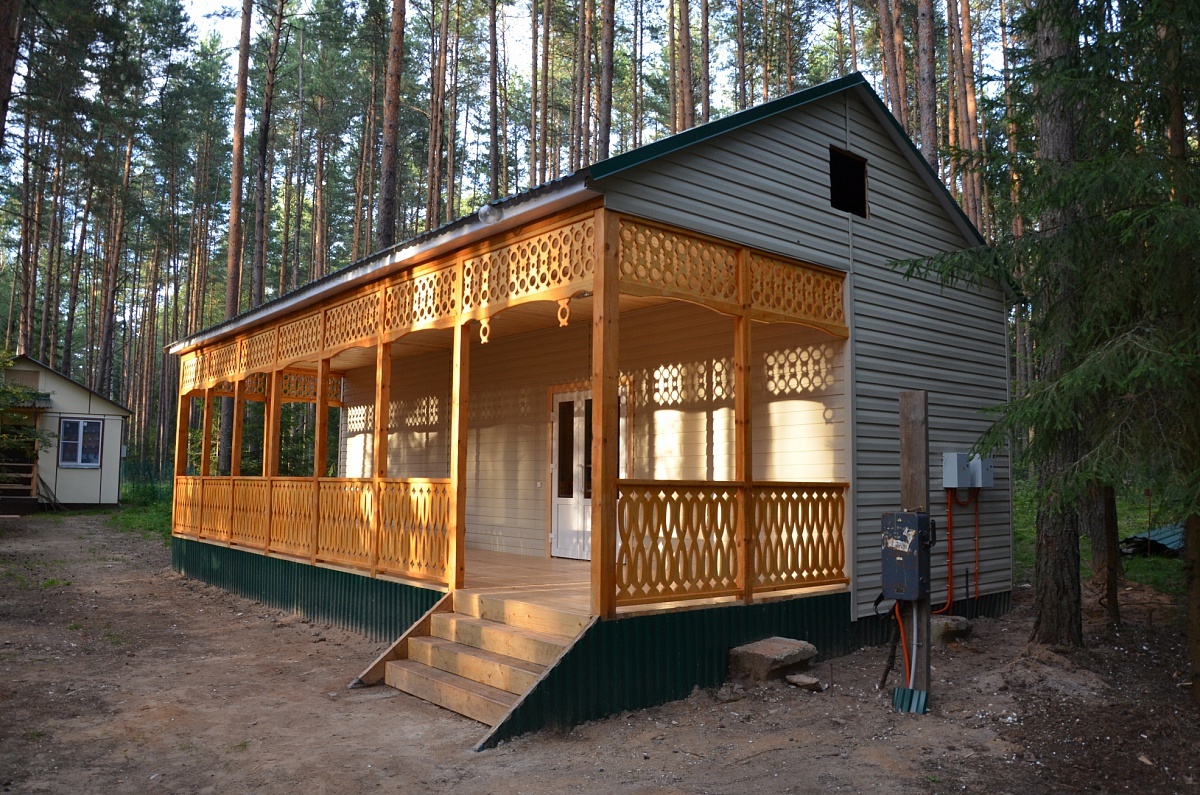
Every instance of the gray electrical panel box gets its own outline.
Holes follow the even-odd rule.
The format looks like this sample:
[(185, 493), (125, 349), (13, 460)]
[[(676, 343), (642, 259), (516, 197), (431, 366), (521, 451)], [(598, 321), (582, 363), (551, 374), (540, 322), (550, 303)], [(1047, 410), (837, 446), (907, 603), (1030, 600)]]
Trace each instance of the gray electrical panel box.
[(936, 542), (935, 526), (928, 514), (909, 512), (891, 512), (883, 514), (881, 522), (882, 546), (882, 591), (884, 597), (902, 601), (914, 601), (927, 597), (930, 592), (930, 550)]
[(992, 457), (971, 456), (961, 452), (944, 452), (942, 458), (942, 485), (943, 489), (990, 488), (994, 487), (994, 466)]
[(971, 470), (969, 457), (967, 453), (953, 452), (945, 452), (942, 456), (943, 465), (942, 470), (942, 488), (947, 489), (967, 488), (971, 486)]

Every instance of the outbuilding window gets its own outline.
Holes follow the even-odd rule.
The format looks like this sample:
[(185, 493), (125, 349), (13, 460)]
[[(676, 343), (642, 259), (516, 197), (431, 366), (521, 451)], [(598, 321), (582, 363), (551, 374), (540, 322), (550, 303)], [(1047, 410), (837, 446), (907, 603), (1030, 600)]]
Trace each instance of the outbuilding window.
[(103, 422), (99, 420), (73, 419), (62, 419), (60, 423), (59, 446), (59, 466), (70, 467), (98, 468), (100, 463)]
[(829, 171), (830, 181), (830, 204), (836, 209), (867, 218), (867, 161), (863, 158), (846, 151), (831, 146)]

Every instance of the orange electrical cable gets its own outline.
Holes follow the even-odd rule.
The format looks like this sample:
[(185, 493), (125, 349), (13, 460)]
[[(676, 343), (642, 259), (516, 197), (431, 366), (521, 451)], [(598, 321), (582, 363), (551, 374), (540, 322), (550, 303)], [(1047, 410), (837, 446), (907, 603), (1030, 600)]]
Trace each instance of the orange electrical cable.
[(978, 599), (980, 595), (980, 513), (979, 489), (972, 489), (975, 506), (975, 559), (974, 563), (975, 567), (975, 598)]
[(894, 605), (895, 616), (900, 630), (900, 639), (902, 656), (904, 660), (905, 674), (905, 686), (908, 687), (911, 680), (911, 663), (908, 656), (906, 635), (903, 621), (898, 600)]
[(949, 610), (953, 601), (954, 585), (953, 574), (954, 570), (953, 563), (953, 504), (956, 500), (951, 489), (946, 489), (947, 517), (947, 587), (946, 604), (941, 608), (932, 612), (936, 615), (945, 613)]

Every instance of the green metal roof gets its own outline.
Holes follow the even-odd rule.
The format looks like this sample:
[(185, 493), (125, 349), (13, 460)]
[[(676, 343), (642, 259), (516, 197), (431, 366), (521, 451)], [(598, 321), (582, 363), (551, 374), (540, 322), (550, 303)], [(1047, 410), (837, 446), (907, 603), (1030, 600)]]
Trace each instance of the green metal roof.
[(869, 86), (865, 78), (858, 72), (802, 90), (658, 140), (591, 165), (588, 170), (593, 178), (601, 179), (625, 170), (759, 121), (832, 95), (857, 85)]

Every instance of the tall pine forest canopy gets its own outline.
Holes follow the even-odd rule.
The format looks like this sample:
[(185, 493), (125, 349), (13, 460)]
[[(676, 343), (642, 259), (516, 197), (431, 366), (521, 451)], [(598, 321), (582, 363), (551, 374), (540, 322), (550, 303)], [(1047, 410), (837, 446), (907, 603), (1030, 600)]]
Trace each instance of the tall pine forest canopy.
[[(1041, 229), (1046, 217), (1032, 192), (1044, 188), (1036, 99), (1051, 71), (1064, 84), (1122, 102), (1103, 156), (1166, 152), (1175, 140), (1164, 107), (1179, 107), (1184, 169), (1194, 169), (1200, 132), (1200, 80), (1175, 80), (1171, 97), (1161, 72), (1194, 64), (1198, 27), (1189, 3), (1083, 2), (1072, 6), (1075, 42), (1095, 54), (1091, 61), (1038, 59), (1035, 5), (1007, 0), (530, 0), (248, 0), (242, 8), (211, 9), (249, 28), (244, 101), (236, 103), (239, 55), (175, 0), (16, 0), (0, 10), (0, 95), (3, 117), (0, 303), (5, 348), (22, 351), (133, 409), (128, 458), (160, 477), (170, 476), (178, 367), (163, 349), (173, 341), (294, 289), (385, 247), (474, 212), (486, 202), (565, 176), (587, 164), (804, 87), (857, 71), (863, 72), (988, 241), (1007, 245)], [(1031, 333), (1032, 291), (1017, 289), (1012, 328), (1016, 391), (1021, 394), (1037, 377), (1038, 344)], [(1097, 185), (1071, 183), (1101, 204), (1086, 211), (1135, 210), (1142, 199), (1128, 191), (1107, 208)], [(243, 107), (245, 140), (238, 140), (238, 107)]]

